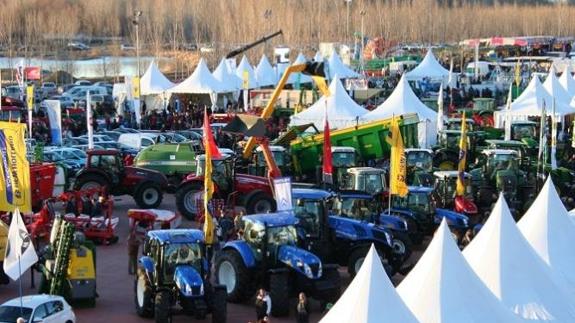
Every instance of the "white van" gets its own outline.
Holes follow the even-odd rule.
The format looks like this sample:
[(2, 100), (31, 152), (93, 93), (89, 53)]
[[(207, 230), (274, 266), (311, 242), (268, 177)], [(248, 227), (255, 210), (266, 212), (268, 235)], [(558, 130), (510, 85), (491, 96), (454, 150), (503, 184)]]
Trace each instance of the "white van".
[(134, 149), (140, 150), (144, 148), (155, 144), (159, 142), (160, 134), (158, 133), (125, 133), (120, 135), (118, 139), (118, 143), (119, 143)]
[[(478, 72), (478, 76), (481, 77), (485, 77), (490, 71), (490, 67), (489, 69), (490, 63), (488, 62), (483, 61), (479, 61), (477, 62)], [(466, 68), (466, 75), (469, 77), (474, 77), (475, 71), (475, 62), (469, 62)]]

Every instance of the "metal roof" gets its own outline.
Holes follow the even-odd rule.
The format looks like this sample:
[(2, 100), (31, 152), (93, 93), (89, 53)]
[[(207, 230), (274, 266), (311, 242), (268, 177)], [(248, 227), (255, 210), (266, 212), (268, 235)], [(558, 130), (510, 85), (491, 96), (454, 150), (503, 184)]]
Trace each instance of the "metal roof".
[(518, 154), (517, 151), (508, 149), (485, 149), (487, 150), (483, 150), (483, 153), (487, 155), (495, 154), (506, 155), (516, 155)]
[(257, 223), (264, 225), (268, 227), (279, 227), (284, 226), (295, 225), (298, 223), (298, 219), (294, 216), (293, 212), (287, 211), (280, 212), (261, 214), (255, 214), (242, 217), (243, 221), (247, 221)]
[(196, 229), (172, 229), (168, 230), (153, 230), (148, 232), (148, 237), (159, 240), (161, 244), (168, 243), (199, 243), (204, 241), (204, 236), (203, 231)]
[[(432, 174), (437, 177), (449, 177), (449, 178), (458, 176), (458, 172), (457, 170), (453, 170), (451, 171), (436, 171)], [(471, 175), (469, 173), (465, 172), (464, 173), (464, 177), (470, 177)]]
[(419, 186), (408, 186), (409, 193), (428, 193), (433, 191), (433, 188), (429, 187)]
[(355, 148), (351, 147), (347, 147), (337, 146), (335, 147), (331, 147), (331, 151), (332, 153), (337, 152), (343, 152), (352, 153), (356, 152)]
[(327, 191), (319, 189), (305, 188), (293, 188), (292, 191), (292, 198), (297, 198), (318, 199), (323, 199), (327, 198), (331, 196), (331, 193)]

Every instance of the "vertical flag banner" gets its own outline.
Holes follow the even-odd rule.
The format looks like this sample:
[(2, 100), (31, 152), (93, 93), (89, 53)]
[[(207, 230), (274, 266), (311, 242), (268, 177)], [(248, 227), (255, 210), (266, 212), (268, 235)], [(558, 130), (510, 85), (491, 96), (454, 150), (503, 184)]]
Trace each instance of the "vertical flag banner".
[(510, 112), (511, 111), (512, 95), (512, 89), (513, 85), (511, 82), (509, 89), (505, 112), (505, 132), (504, 139), (507, 140), (511, 140), (511, 122), (512, 124)]
[(402, 197), (406, 196), (408, 194), (408, 190), (406, 182), (406, 158), (404, 152), (404, 148), (398, 121), (396, 117), (393, 117), (391, 127), (387, 141), (391, 145), (390, 168), (390, 194), (398, 195)]
[(91, 102), (91, 96), (90, 91), (87, 91), (86, 96), (86, 114), (87, 130), (88, 142), (88, 146), (89, 150), (94, 148), (93, 133), (93, 114)]
[(323, 155), (322, 170), (322, 174), (323, 182), (327, 184), (333, 184), (333, 168), (332, 159), (331, 144), (330, 131), (328, 119), (327, 108), (327, 100), (326, 100), (324, 128), (323, 147)]
[(29, 269), (34, 264), (38, 261), (38, 257), (35, 251), (32, 239), (28, 232), (18, 209), (16, 209), (13, 214), (8, 233), (5, 260), (4, 258), (3, 268), (7, 276), (8, 276), (15, 281), (21, 277), (22, 273)]
[(553, 103), (551, 121), (551, 169), (553, 170), (557, 169), (556, 151), (557, 145), (557, 130), (556, 109), (556, 104), (555, 99), (553, 99)]
[(542, 173), (544, 173), (545, 161), (544, 155), (545, 157), (546, 143), (547, 138), (546, 135), (546, 116), (547, 116), (546, 112), (545, 105), (543, 105), (540, 118), (540, 133), (539, 144), (538, 157), (538, 161), (537, 168), (538, 166), (538, 171), (539, 173), (540, 164), (541, 166)]
[(28, 116), (29, 138), (32, 138), (33, 130), (32, 131), (33, 123), (33, 118), (32, 114), (34, 106), (34, 86), (29, 84), (26, 88), (26, 101), (28, 112)]
[(136, 119), (136, 123), (139, 125), (141, 122), (140, 96), (140, 78), (136, 76), (131, 78), (131, 93), (133, 101), (133, 105), (134, 113)]
[(277, 211), (287, 211), (292, 210), (292, 195), (291, 178), (287, 177), (273, 179), (274, 191), (277, 207)]
[(244, 110), (248, 112), (248, 107), (249, 101), (248, 103), (249, 95), (249, 72), (245, 69), (242, 74), (242, 84), (243, 94), (242, 92), (243, 98)]
[(458, 175), (456, 185), (456, 194), (459, 196), (463, 196), (465, 193), (465, 186), (464, 177), (466, 164), (467, 148), (467, 129), (465, 113), (463, 113), (462, 116), (461, 132), (459, 157), (458, 170)]
[(206, 244), (213, 244), (214, 238), (214, 226), (212, 216), (209, 207), (209, 203), (212, 197), (214, 191), (214, 187), (212, 179), (212, 158), (222, 158), (214, 140), (208, 117), (207, 110), (204, 110), (204, 119), (203, 130), (204, 136), (205, 158), (204, 185), (204, 224), (203, 228)]
[(43, 100), (49, 121), (52, 144), (57, 145), (62, 145), (62, 134), (61, 111), (61, 104), (59, 100)]
[(440, 86), (437, 104), (438, 102), (437, 121), (437, 131), (438, 133), (443, 130), (444, 113), (444, 109), (443, 88), (443, 81)]
[(26, 146), (24, 137), (26, 126), (20, 123), (6, 122), (0, 122), (0, 155), (1, 160), (0, 165), (0, 211), (14, 211), (17, 207), (24, 212), (31, 212), (31, 199), (30, 176), (29, 164), (26, 158)]
[(519, 88), (521, 83), (521, 63), (522, 62), (518, 61), (515, 66), (515, 83), (517, 88)]

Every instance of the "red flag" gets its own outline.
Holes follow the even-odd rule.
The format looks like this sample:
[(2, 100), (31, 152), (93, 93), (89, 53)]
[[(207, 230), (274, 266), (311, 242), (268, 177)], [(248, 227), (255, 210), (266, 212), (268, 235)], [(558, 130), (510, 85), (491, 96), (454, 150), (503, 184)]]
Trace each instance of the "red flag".
[(330, 131), (327, 114), (327, 108), (325, 111), (324, 133), (323, 152), (323, 166), (322, 164), (323, 172), (323, 183), (333, 184), (333, 172), (332, 157), (331, 148)]
[(205, 109), (204, 116), (203, 130), (204, 138), (204, 149), (207, 151), (209, 148), (211, 158), (221, 158), (221, 155), (218, 148), (216, 143), (215, 142), (209, 121), (209, 117), (207, 113), (207, 109)]

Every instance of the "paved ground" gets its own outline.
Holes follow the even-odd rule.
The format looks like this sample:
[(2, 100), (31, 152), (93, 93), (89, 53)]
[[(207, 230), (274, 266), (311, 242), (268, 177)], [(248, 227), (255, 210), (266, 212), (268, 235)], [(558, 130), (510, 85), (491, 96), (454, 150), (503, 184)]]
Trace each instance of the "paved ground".
[[(119, 322), (127, 323), (134, 322), (153, 322), (141, 318), (136, 315), (134, 304), (134, 278), (128, 274), (127, 246), (126, 241), (128, 233), (128, 221), (126, 215), (128, 209), (137, 207), (130, 197), (116, 198), (114, 216), (121, 218), (117, 233), (121, 239), (117, 244), (109, 246), (98, 246), (97, 255), (97, 281), (99, 297), (95, 308), (80, 308), (75, 310), (79, 322), (96, 323), (100, 322), (104, 323)], [(234, 304), (228, 303), (228, 322), (247, 322), (255, 319), (255, 312), (252, 302), (244, 304)], [(0, 303), (18, 296), (18, 283), (11, 282), (8, 286), (0, 286)], [(24, 294), (34, 294), (37, 290), (31, 288), (30, 272), (26, 272), (22, 282)], [(172, 195), (166, 195), (160, 208), (175, 210), (175, 201)], [(312, 311), (311, 322), (317, 322), (321, 317), (319, 303), (312, 302)], [(174, 322), (190, 322), (191, 318), (183, 316), (174, 317)], [(273, 322), (294, 322), (293, 314), (288, 318), (281, 319), (273, 318)], [(347, 285), (349, 278), (346, 271), (342, 269), (342, 275)], [(183, 226), (194, 226), (192, 222), (184, 221)], [(396, 284), (402, 279), (396, 275), (393, 280)], [(39, 279), (39, 274), (35, 272), (36, 283)], [(210, 322), (212, 318), (208, 317), (204, 322)], [(415, 252), (415, 257), (419, 256), (420, 252)]]

